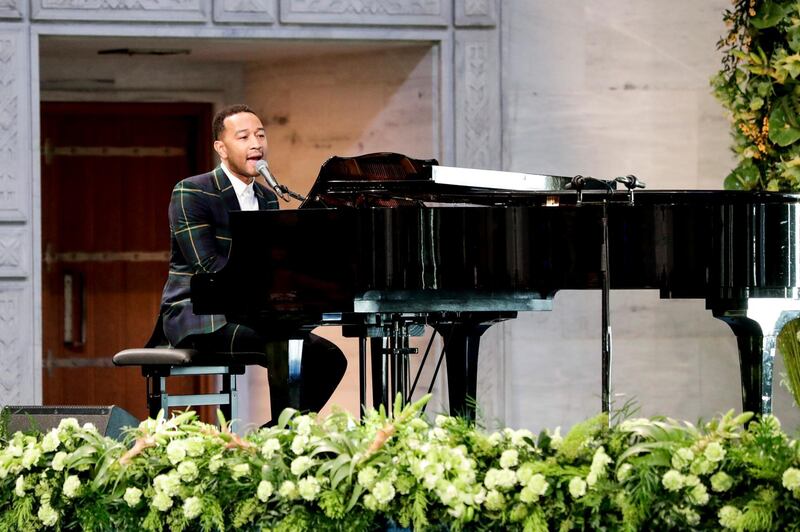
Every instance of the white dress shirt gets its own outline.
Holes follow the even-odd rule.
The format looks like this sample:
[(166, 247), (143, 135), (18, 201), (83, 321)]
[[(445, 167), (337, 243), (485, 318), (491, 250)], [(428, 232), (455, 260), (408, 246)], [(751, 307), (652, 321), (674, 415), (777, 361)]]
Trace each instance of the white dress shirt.
[(255, 178), (251, 178), (250, 182), (246, 184), (240, 179), (232, 174), (228, 169), (224, 163), (221, 163), (221, 167), (231, 182), (237, 197), (240, 207), (242, 211), (252, 211), (260, 209), (254, 190), (254, 186)]

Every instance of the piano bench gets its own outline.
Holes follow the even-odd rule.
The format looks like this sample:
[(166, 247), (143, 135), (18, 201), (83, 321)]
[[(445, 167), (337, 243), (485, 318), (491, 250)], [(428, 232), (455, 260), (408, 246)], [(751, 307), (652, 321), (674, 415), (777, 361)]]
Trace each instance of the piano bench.
[[(238, 394), (236, 377), (245, 373), (246, 366), (263, 364), (264, 353), (240, 352), (223, 354), (202, 352), (190, 349), (156, 348), (135, 348), (121, 351), (114, 355), (113, 362), (115, 366), (140, 366), (143, 374), (147, 381), (147, 401), (150, 418), (155, 418), (162, 409), (167, 416), (170, 407), (180, 407), (218, 405), (228, 422), (238, 418)], [(219, 393), (176, 395), (168, 394), (166, 390), (166, 378), (174, 376), (201, 376), (204, 375), (221, 375), (222, 385)]]

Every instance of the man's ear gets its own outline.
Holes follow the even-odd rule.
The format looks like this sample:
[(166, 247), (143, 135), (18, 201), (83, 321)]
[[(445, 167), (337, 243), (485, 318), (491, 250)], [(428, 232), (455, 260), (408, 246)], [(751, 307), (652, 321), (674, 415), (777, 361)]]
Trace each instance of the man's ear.
[(225, 144), (219, 140), (215, 140), (213, 144), (214, 149), (222, 160), (227, 160), (227, 152)]

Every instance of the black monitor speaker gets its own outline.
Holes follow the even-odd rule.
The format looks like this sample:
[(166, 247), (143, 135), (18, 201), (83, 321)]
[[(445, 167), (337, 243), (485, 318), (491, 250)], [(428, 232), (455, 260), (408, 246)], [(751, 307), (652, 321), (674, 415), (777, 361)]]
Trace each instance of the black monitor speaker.
[(137, 427), (140, 421), (125, 410), (117, 406), (20, 406), (8, 405), (3, 408), (2, 419), (8, 417), (7, 434), (10, 435), (18, 431), (28, 432), (33, 431), (47, 432), (51, 429), (57, 427), (63, 418), (76, 418), (79, 424), (92, 423), (101, 434), (116, 439), (120, 439), (124, 427)]

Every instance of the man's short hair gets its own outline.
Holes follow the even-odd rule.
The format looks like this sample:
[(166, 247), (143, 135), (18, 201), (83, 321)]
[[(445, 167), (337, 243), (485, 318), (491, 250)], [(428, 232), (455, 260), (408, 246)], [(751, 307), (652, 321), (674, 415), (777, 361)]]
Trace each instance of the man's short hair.
[(248, 106), (244, 104), (234, 104), (226, 107), (217, 112), (212, 121), (212, 131), (214, 140), (219, 140), (225, 128), (224, 121), (227, 117), (244, 112), (253, 114), (257, 116), (255, 112)]

